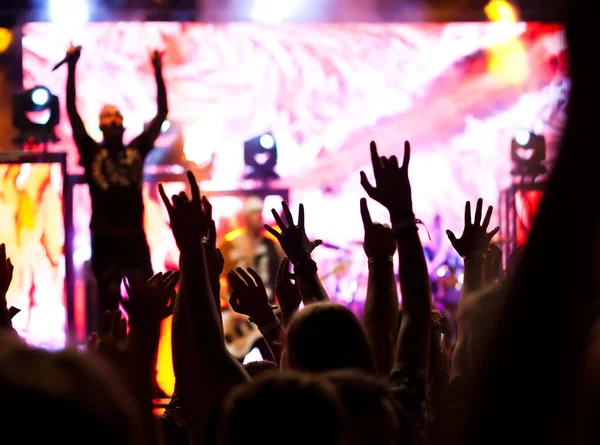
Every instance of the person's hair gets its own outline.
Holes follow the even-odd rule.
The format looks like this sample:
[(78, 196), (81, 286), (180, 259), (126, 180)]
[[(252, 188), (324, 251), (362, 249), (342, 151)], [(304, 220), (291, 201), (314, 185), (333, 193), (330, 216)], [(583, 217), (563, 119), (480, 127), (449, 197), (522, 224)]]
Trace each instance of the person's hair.
[(260, 443), (264, 445), (285, 443), (292, 445), (296, 444), (335, 445), (345, 443), (346, 418), (343, 406), (333, 386), (327, 380), (311, 375), (286, 372), (279, 375), (265, 375), (232, 391), (226, 399), (223, 407), (220, 440), (221, 445), (234, 445), (252, 443)]
[(270, 372), (277, 372), (278, 368), (277, 364), (271, 361), (263, 360), (259, 361), (250, 362), (244, 365), (244, 368), (250, 377), (254, 379), (260, 375)]
[(306, 307), (295, 315), (290, 323), (287, 333), (286, 351), (287, 363), (290, 368), (310, 372), (322, 372), (339, 369), (357, 369), (370, 373), (374, 373), (375, 369), (372, 352), (365, 331), (357, 317), (346, 307), (331, 303), (315, 303)]
[(108, 377), (113, 375), (102, 364), (94, 362), (91, 358), (73, 351), (52, 352), (31, 348), (12, 336), (0, 335), (0, 400), (6, 409), (2, 409), (2, 420), (7, 427), (3, 433), (24, 438), (29, 442), (41, 442), (71, 444), (80, 444), (82, 440), (81, 431), (85, 432), (85, 443), (90, 444), (129, 444), (134, 440), (132, 426), (134, 412), (125, 404), (126, 394), (120, 390), (117, 383)]
[(355, 370), (330, 371), (324, 375), (335, 387), (345, 406), (348, 417), (348, 436), (350, 445), (377, 444), (389, 444), (396, 443), (404, 445), (419, 443), (420, 435), (412, 420), (398, 405), (391, 390), (385, 381), (373, 375), (369, 375)]

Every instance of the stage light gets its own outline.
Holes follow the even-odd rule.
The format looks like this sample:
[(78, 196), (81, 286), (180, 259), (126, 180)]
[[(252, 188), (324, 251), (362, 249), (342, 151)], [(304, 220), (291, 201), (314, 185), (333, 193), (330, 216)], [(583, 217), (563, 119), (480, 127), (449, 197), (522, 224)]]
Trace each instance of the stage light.
[(34, 105), (41, 108), (45, 107), (48, 103), (50, 99), (50, 93), (48, 89), (44, 87), (37, 87), (32, 90), (31, 95), (31, 100)]
[(527, 146), (531, 138), (531, 134), (528, 130), (524, 129), (519, 129), (515, 134), (515, 140), (519, 145), (523, 146)]
[(504, 0), (491, 0), (484, 9), (486, 15), (490, 21), (500, 22), (507, 23), (517, 23), (518, 17), (516, 10), (508, 1)]
[(51, 21), (55, 23), (61, 23), (67, 26), (80, 25), (89, 21), (89, 8), (86, 0), (48, 0), (48, 14)]
[(243, 177), (247, 179), (255, 179), (265, 181), (279, 178), (279, 175), (274, 170), (277, 164), (277, 145), (274, 136), (270, 133), (266, 133), (248, 140), (244, 144), (244, 160), (246, 165), (250, 171)]
[(162, 124), (161, 127), (161, 133), (167, 133), (171, 127), (171, 122), (167, 119), (165, 119)]
[(14, 140), (15, 143), (33, 145), (59, 141), (55, 134), (54, 129), (60, 123), (59, 102), (58, 97), (52, 94), (46, 87), (41, 86), (37, 86), (33, 88), (13, 96), (13, 101), (12, 105), (13, 113), (13, 125), (21, 132)]
[(265, 149), (272, 149), (275, 145), (275, 141), (272, 135), (268, 134), (266, 134), (261, 136), (259, 141), (261, 146)]
[(544, 165), (546, 154), (546, 142), (543, 135), (538, 135), (525, 129), (521, 129), (516, 132), (511, 144), (511, 158), (515, 168), (511, 173), (514, 175), (525, 177), (535, 177), (546, 173), (546, 169)]
[(194, 163), (199, 166), (204, 166), (210, 164), (214, 157), (214, 147), (218, 147), (218, 142), (207, 139), (207, 134), (202, 127), (197, 127), (195, 126), (184, 130), (184, 141), (183, 150), (186, 160)]
[(298, 8), (298, 0), (254, 0), (254, 5), (251, 14), (252, 18), (257, 21), (267, 23), (277, 23), (285, 20), (291, 17)]

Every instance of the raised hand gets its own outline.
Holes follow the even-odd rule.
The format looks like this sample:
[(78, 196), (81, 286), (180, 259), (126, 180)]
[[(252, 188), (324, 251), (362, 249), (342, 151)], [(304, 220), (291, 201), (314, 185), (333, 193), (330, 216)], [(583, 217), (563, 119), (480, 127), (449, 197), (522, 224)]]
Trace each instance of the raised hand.
[(99, 353), (115, 363), (119, 363), (127, 349), (127, 323), (120, 310), (111, 311), (109, 310), (104, 311), (102, 319), (101, 329), (99, 333), (94, 332), (90, 335), (88, 340), (87, 351), (91, 353)]
[(373, 222), (368, 208), (366, 198), (360, 199), (360, 209), (365, 232), (363, 247), (368, 258), (388, 258), (393, 256), (396, 250), (396, 242), (393, 232), (389, 226)]
[(82, 46), (75, 46), (71, 44), (66, 54), (68, 59), (69, 64), (75, 64), (79, 60), (81, 53)]
[(180, 275), (179, 271), (170, 271), (165, 273), (159, 273), (155, 275), (147, 281), (135, 278), (130, 278), (125, 281), (125, 286), (127, 291), (128, 299), (123, 299), (121, 303), (129, 316), (130, 322), (155, 325), (172, 314), (176, 291), (175, 289), (179, 281)]
[(177, 244), (180, 251), (194, 248), (203, 238), (207, 236), (211, 221), (210, 217), (203, 207), (199, 186), (193, 173), (188, 171), (187, 176), (191, 189), (192, 199), (190, 200), (185, 192), (172, 196), (172, 203), (167, 197), (162, 184), (158, 185), (159, 193), (168, 212), (170, 219), (170, 225)]
[(360, 171), (361, 183), (368, 196), (381, 204), (388, 209), (392, 221), (403, 218), (413, 218), (414, 216), (412, 205), (412, 200), (410, 182), (408, 176), (408, 168), (410, 160), (410, 145), (408, 141), (405, 142), (403, 165), (399, 166), (397, 156), (392, 156), (388, 158), (379, 156), (375, 142), (370, 143), (371, 160), (375, 179), (375, 187), (370, 183), (364, 171)]
[(281, 310), (284, 325), (288, 325), (287, 324), (293, 315), (298, 309), (302, 301), (300, 291), (298, 285), (292, 282), (289, 271), (290, 265), (290, 260), (286, 256), (281, 263), (276, 273), (275, 290), (275, 294)]
[(6, 253), (6, 247), (3, 242), (0, 246), (0, 309), (7, 309), (7, 304), (6, 295), (10, 286), (13, 277), (14, 267), (11, 262), (10, 258), (7, 258)]
[(150, 56), (151, 62), (153, 66), (157, 71), (162, 69), (162, 58), (164, 54), (164, 52), (156, 50), (155, 50), (153, 51), (152, 51)]
[(452, 231), (448, 230), (446, 232), (449, 239), (458, 254), (464, 258), (472, 256), (486, 256), (492, 239), (499, 230), (499, 227), (494, 228), (491, 232), (487, 232), (493, 211), (493, 207), (489, 206), (482, 223), (482, 213), (483, 201), (480, 197), (477, 202), (474, 221), (471, 220), (471, 205), (468, 201), (465, 206), (464, 224), (465, 224), (462, 235), (458, 239)]
[(294, 265), (307, 258), (310, 258), (310, 255), (315, 248), (322, 244), (321, 240), (310, 241), (305, 232), (304, 219), (304, 206), (300, 203), (298, 218), (298, 224), (294, 225), (293, 217), (287, 203), (283, 200), (282, 205), (288, 225), (285, 224), (275, 209), (272, 209), (272, 214), (281, 232), (279, 232), (268, 225), (265, 225), (265, 229), (271, 233), (278, 241), (286, 254)]
[(268, 301), (267, 291), (258, 273), (253, 268), (247, 268), (247, 272), (242, 267), (228, 273), (228, 278), (232, 292), (229, 302), (234, 311), (249, 316), (253, 322), (259, 326), (267, 325), (273, 321), (275, 316), (272, 308)]

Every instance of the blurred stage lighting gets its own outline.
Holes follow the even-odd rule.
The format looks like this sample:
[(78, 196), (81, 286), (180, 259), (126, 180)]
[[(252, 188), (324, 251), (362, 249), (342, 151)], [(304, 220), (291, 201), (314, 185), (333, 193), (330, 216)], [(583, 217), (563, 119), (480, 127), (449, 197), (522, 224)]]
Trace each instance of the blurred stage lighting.
[(490, 21), (508, 23), (518, 23), (518, 15), (515, 8), (508, 1), (504, 0), (490, 0), (486, 7), (483, 9), (486, 15)]
[(10, 29), (0, 27), (0, 54), (1, 54), (7, 51), (10, 46), (12, 42), (13, 37), (12, 32)]
[(249, 140), (244, 143), (244, 157), (245, 165), (251, 170), (243, 177), (247, 179), (255, 179), (265, 181), (273, 179), (278, 179), (279, 175), (274, 171), (277, 164), (277, 145), (275, 139), (271, 133), (265, 133)]
[(89, 21), (89, 16), (90, 14), (87, 0), (48, 0), (48, 15), (51, 22), (56, 23), (61, 23), (68, 26), (79, 25), (83, 24)]
[(278, 23), (290, 18), (298, 9), (299, 0), (254, 0), (254, 5), (251, 12), (251, 17), (258, 22), (269, 23)]
[(546, 142), (543, 135), (538, 135), (526, 129), (519, 129), (515, 134), (511, 146), (511, 159), (514, 164), (515, 168), (511, 173), (514, 175), (535, 177), (546, 173), (546, 169), (544, 163), (546, 156)]
[(214, 147), (218, 147), (218, 142), (207, 139), (209, 133), (207, 133), (202, 127), (193, 127), (186, 130), (183, 145), (183, 152), (187, 161), (192, 162), (199, 166), (204, 166), (210, 164), (214, 158), (215, 154)]
[(13, 124), (20, 133), (14, 140), (15, 143), (33, 145), (59, 141), (55, 133), (55, 127), (60, 123), (59, 102), (58, 97), (52, 94), (46, 87), (41, 86), (37, 86), (33, 88), (13, 96)]

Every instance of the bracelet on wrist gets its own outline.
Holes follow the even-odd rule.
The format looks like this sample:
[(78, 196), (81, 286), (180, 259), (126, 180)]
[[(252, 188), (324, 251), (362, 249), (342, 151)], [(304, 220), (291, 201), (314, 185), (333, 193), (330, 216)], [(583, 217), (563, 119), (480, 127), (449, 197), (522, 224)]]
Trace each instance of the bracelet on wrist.
[(387, 256), (377, 256), (369, 257), (368, 260), (368, 264), (371, 265), (371, 264), (389, 262), (393, 263), (393, 257), (394, 256), (391, 255)]
[(306, 273), (315, 273), (319, 270), (315, 261), (309, 258), (310, 259), (305, 259), (299, 262), (294, 264), (294, 273), (296, 274), (301, 273), (299, 274)]

